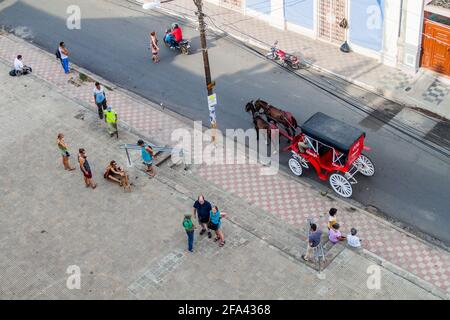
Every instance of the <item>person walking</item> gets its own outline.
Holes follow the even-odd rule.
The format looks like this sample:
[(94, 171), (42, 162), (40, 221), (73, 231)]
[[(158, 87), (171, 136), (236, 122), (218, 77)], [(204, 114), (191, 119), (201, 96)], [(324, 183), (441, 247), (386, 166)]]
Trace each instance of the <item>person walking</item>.
[(190, 213), (186, 213), (183, 220), (183, 226), (187, 234), (188, 240), (188, 250), (191, 252), (193, 252), (194, 235), (195, 226), (191, 218), (192, 215)]
[(313, 251), (313, 249), (319, 245), (321, 240), (322, 231), (317, 229), (317, 225), (313, 223), (310, 226), (310, 228), (307, 247), (306, 254), (301, 256), (303, 260), (308, 261), (310, 261)]
[(60, 42), (58, 50), (59, 51), (61, 63), (63, 67), (65, 73), (67, 74), (70, 72), (69, 63), (69, 52), (65, 46), (65, 44), (64, 42)]
[[(210, 212), (212, 209), (210, 202), (206, 201), (203, 195), (199, 195), (193, 206), (193, 214), (195, 218), (196, 216), (199, 224), (202, 228), (199, 235), (203, 235), (207, 230), (207, 226), (210, 220)], [(210, 230), (208, 230), (208, 238), (212, 237)]]
[(86, 187), (92, 187), (94, 190), (96, 187), (96, 185), (92, 179), (92, 174), (85, 150), (84, 148), (80, 148), (79, 151), (78, 159), (80, 167), (80, 171), (81, 170), (83, 174)]
[(107, 130), (111, 138), (115, 133), (117, 136), (118, 139), (117, 117), (118, 119), (117, 113), (113, 110), (111, 106), (107, 106), (106, 108), (105, 115), (105, 121), (107, 126)]
[(153, 164), (153, 158), (155, 158), (155, 155), (153, 150), (149, 145), (145, 144), (143, 140), (139, 139), (141, 140), (138, 140), (137, 145), (141, 147), (141, 154), (143, 162), (147, 167), (146, 173), (147, 172), (153, 178), (156, 174)]
[(57, 136), (57, 145), (62, 157), (62, 162), (65, 170), (73, 171), (75, 168), (70, 166), (69, 161), (69, 159), (70, 155), (68, 151), (68, 147), (64, 140), (64, 135), (61, 133), (60, 132)]
[(106, 110), (107, 106), (106, 95), (103, 86), (101, 86), (99, 82), (96, 82), (93, 90), (94, 102), (97, 106), (98, 107), (98, 111), (99, 119), (103, 119), (104, 111)]
[(159, 58), (158, 55), (159, 51), (158, 40), (156, 36), (156, 32), (154, 31), (153, 30), (150, 34), (150, 44), (152, 52), (152, 59), (154, 63), (158, 63), (159, 62)]
[(214, 231), (216, 236), (214, 240), (215, 241), (219, 241), (220, 239), (219, 245), (220, 247), (224, 246), (225, 242), (224, 236), (221, 227), (222, 224), (221, 219), (226, 216), (226, 214), (220, 212), (217, 206), (213, 206), (211, 211), (210, 212), (210, 220), (208, 224), (208, 229), (212, 230)]

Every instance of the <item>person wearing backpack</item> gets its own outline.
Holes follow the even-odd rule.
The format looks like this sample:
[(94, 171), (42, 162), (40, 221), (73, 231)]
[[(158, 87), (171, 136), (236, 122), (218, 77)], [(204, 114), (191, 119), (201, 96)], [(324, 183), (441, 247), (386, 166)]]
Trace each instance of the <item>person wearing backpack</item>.
[(65, 46), (64, 42), (60, 42), (60, 44), (57, 50), (56, 55), (58, 59), (60, 59), (62, 65), (65, 73), (67, 74), (70, 72), (69, 65), (69, 53), (66, 47)]
[(94, 101), (98, 108), (98, 111), (99, 119), (103, 120), (103, 114), (107, 107), (106, 95), (103, 86), (101, 86), (99, 82), (96, 82), (93, 91)]
[(188, 240), (188, 250), (191, 252), (193, 252), (194, 232), (195, 228), (196, 228), (192, 220), (192, 214), (190, 213), (186, 213), (183, 220), (183, 226), (187, 234)]

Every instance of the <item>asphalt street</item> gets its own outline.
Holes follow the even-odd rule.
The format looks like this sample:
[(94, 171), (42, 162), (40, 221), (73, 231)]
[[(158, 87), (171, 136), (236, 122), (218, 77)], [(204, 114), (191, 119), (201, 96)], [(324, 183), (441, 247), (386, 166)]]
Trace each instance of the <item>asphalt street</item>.
[[(217, 82), (216, 90), (218, 97), (217, 117), (219, 128), (248, 128), (252, 126), (249, 115), (244, 112), (244, 106), (247, 101), (260, 98), (293, 113), (300, 124), (316, 112), (320, 111), (363, 129), (367, 134), (366, 142), (372, 149), (369, 155), (376, 165), (377, 174), (370, 178), (359, 177), (359, 184), (354, 186), (353, 198), (364, 205), (375, 207), (389, 216), (450, 244), (448, 229), (450, 225), (450, 166), (448, 157), (401, 133), (315, 87), (296, 76), (286, 72), (228, 39), (209, 34), (207, 38), (213, 79)], [(53, 53), (60, 41), (64, 40), (70, 51), (73, 62), (121, 86), (189, 118), (202, 120), (207, 125), (208, 116), (203, 68), (198, 31), (193, 27), (186, 24), (183, 28), (184, 37), (191, 39), (193, 52), (188, 56), (180, 55), (164, 47), (161, 40), (165, 29), (174, 19), (151, 11), (144, 13), (136, 6), (126, 7), (126, 1), (56, 0), (25, 1), (0, 0), (0, 23), (24, 38)], [(81, 7), (81, 30), (70, 30), (66, 27), (67, 7), (75, 3)], [(161, 48), (159, 64), (152, 64), (149, 49), (149, 31), (157, 31)], [(314, 172), (309, 172), (301, 179), (308, 179), (315, 183), (320, 183)], [(288, 155), (284, 155), (281, 160), (286, 164)], [(328, 188), (328, 183), (323, 181), (322, 188)]]

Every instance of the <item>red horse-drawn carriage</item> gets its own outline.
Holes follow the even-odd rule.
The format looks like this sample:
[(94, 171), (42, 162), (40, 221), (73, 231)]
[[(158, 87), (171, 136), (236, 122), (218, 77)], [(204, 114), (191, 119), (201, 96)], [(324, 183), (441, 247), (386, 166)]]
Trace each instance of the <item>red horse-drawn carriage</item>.
[(302, 132), (293, 138), (288, 148), (291, 152), (292, 156), (289, 162), (289, 166), (292, 172), (298, 176), (302, 175), (304, 169), (308, 169), (310, 165), (315, 169), (318, 175), (321, 180), (328, 180), (333, 190), (341, 196), (347, 198), (351, 196), (353, 191), (352, 185), (357, 183), (355, 175), (359, 172), (365, 176), (373, 176), (375, 172), (374, 166), (371, 160), (361, 152), (364, 150), (370, 150), (364, 144), (365, 134), (364, 132), (339, 120), (330, 117), (322, 113), (318, 112), (306, 121), (301, 127)]
[(370, 150), (364, 146), (365, 133), (357, 128), (319, 112), (310, 117), (304, 124), (300, 126), (301, 132), (297, 133), (297, 122), (293, 115), (273, 106), (263, 100), (257, 99), (254, 104), (252, 100), (246, 105), (245, 110), (252, 113), (254, 124), (256, 130), (266, 130), (269, 138), (272, 130), (278, 130), (279, 134), (287, 139), (290, 143), (281, 151), (291, 151), (292, 156), (289, 161), (289, 167), (295, 175), (302, 176), (303, 170), (313, 166), (321, 180), (328, 180), (333, 190), (342, 197), (351, 197), (353, 190), (352, 185), (357, 183), (355, 175), (359, 172), (365, 176), (373, 176), (375, 172), (374, 164), (366, 155), (362, 154), (362, 150)]

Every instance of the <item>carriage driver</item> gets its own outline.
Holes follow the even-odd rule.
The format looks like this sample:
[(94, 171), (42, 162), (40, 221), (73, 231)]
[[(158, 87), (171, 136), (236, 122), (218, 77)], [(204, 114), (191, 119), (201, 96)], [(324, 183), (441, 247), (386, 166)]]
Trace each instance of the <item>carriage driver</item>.
[(311, 147), (305, 142), (303, 134), (300, 138), (299, 142), (297, 144), (298, 149), (300, 153), (304, 153), (307, 151), (305, 150)]

